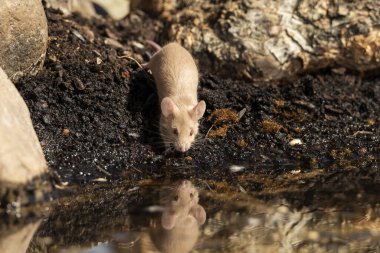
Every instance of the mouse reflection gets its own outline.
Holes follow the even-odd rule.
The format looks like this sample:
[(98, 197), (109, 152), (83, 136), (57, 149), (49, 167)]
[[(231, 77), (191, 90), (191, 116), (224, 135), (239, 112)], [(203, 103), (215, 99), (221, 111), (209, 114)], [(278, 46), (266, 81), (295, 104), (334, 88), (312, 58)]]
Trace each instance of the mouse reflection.
[(160, 193), (160, 205), (163, 209), (159, 219), (151, 220), (149, 228), (135, 236), (134, 242), (125, 243), (121, 242), (115, 244), (118, 253), (132, 252), (151, 253), (186, 253), (191, 251), (196, 245), (200, 231), (200, 226), (204, 224), (206, 220), (206, 213), (204, 208), (198, 203), (199, 199), (199, 193), (196, 187), (188, 180), (184, 180), (171, 185), (161, 188)]

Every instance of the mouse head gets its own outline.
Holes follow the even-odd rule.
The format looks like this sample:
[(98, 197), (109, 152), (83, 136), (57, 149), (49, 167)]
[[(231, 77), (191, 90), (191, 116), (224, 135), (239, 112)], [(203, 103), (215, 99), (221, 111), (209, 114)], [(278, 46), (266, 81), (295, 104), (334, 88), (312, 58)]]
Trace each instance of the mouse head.
[(161, 223), (163, 227), (168, 230), (173, 228), (176, 225), (179, 218), (184, 215), (186, 216), (190, 215), (194, 217), (198, 224), (201, 225), (205, 223), (206, 217), (206, 213), (203, 207), (198, 204), (199, 198), (199, 194), (197, 189), (191, 182), (187, 180), (183, 180), (175, 187), (170, 189), (165, 195), (165, 203), (166, 209), (163, 213), (161, 219)]
[(173, 143), (176, 150), (182, 152), (186, 152), (191, 146), (194, 141), (196, 136), (198, 132), (198, 121), (203, 115), (205, 111), (206, 107), (206, 103), (202, 100), (198, 104), (191, 108), (187, 108), (179, 107), (175, 104), (173, 100), (166, 96), (161, 103), (161, 111), (164, 118), (164, 129), (163, 138), (168, 142)]

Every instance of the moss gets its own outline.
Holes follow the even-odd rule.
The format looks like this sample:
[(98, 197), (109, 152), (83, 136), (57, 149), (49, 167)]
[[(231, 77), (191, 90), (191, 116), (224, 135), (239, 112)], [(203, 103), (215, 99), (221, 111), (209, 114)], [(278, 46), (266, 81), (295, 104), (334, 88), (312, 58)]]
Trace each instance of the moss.
[[(209, 131), (206, 136), (207, 137), (213, 138), (218, 137), (222, 137), (226, 136), (228, 130), (231, 125), (237, 123), (239, 120), (238, 114), (235, 112), (231, 110), (226, 108), (221, 108), (223, 109), (218, 109), (214, 110), (208, 118), (208, 121), (213, 121), (213, 123)], [(218, 125), (222, 125), (217, 128), (213, 130), (213, 127), (218, 126)]]
[(221, 123), (221, 122), (230, 121), (234, 123), (237, 123), (239, 120), (238, 114), (235, 112), (231, 110), (226, 108), (221, 108), (223, 109), (218, 109), (214, 110), (208, 118), (208, 121), (213, 121), (214, 126), (215, 125)]
[(274, 102), (275, 106), (281, 108), (283, 108), (285, 105), (286, 101), (282, 99), (275, 99)]
[(369, 126), (373, 126), (376, 122), (374, 119), (370, 118), (368, 120), (367, 118), (367, 123)]
[(245, 138), (239, 138), (236, 142), (236, 143), (240, 148), (244, 148), (248, 146), (248, 145), (244, 139)]
[(212, 138), (219, 137), (224, 137), (227, 133), (229, 126), (230, 125), (224, 125), (214, 130), (210, 130), (208, 134), (208, 137)]
[(282, 129), (284, 129), (284, 127), (280, 124), (273, 120), (267, 119), (266, 119), (261, 122), (261, 124), (262, 130), (267, 133), (276, 133), (280, 131)]

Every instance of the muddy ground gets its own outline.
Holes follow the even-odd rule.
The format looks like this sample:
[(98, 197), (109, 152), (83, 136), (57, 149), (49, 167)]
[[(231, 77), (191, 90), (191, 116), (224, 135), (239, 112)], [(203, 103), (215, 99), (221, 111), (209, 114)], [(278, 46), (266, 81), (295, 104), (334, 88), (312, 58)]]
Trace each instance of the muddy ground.
[[(297, 188), (308, 189), (319, 189), (322, 182), (325, 187), (349, 187), (354, 181), (365, 187), (365, 180), (379, 183), (378, 160), (380, 152), (380, 76), (365, 77), (335, 69), (327, 69), (297, 77), (292, 80), (267, 83), (256, 81), (251, 82), (218, 78), (221, 73), (211, 73), (202, 67), (202, 60), (198, 61), (201, 74), (199, 97), (207, 102), (207, 111), (200, 124), (199, 142), (186, 154), (163, 154), (157, 129), (159, 110), (152, 76), (140, 68), (134, 61), (122, 56), (131, 56), (140, 62), (147, 61), (152, 53), (151, 49), (144, 46), (144, 40), (149, 38), (165, 45), (165, 23), (150, 18), (141, 12), (134, 12), (123, 21), (99, 20), (87, 20), (76, 14), (66, 17), (53, 10), (47, 10), (49, 30), (49, 46), (43, 71), (36, 76), (23, 77), (16, 85), (31, 111), (32, 119), (51, 169), (57, 172), (64, 182), (84, 184), (95, 181), (125, 180), (132, 185), (142, 180), (160, 180), (179, 177), (196, 178), (217, 184), (241, 185), (246, 191), (270, 193)], [(233, 174), (229, 168), (233, 164), (246, 166), (243, 171)], [(295, 138), (300, 138), (304, 144), (291, 146), (289, 142)], [(217, 109), (224, 109), (216, 115)]]
[[(43, 223), (31, 247), (38, 252), (55, 252), (38, 250), (43, 244), (37, 238), (51, 237), (56, 245), (66, 246), (107, 240), (109, 232), (132, 228), (142, 224), (128, 224), (130, 215), (140, 215), (141, 207), (157, 203), (157, 190), (164, 182), (187, 177), (203, 191), (200, 197), (209, 218), (221, 211), (243, 213), (260, 201), (284, 199), (295, 208), (307, 207), (311, 210), (341, 206), (350, 210), (361, 207), (376, 206), (380, 190), (379, 156), (380, 152), (380, 75), (365, 77), (339, 69), (326, 69), (287, 80), (270, 83), (222, 79), (229, 73), (211, 73), (198, 61), (201, 74), (199, 97), (207, 102), (207, 111), (200, 124), (199, 142), (185, 155), (176, 153), (164, 154), (157, 130), (159, 109), (152, 76), (140, 68), (136, 62), (123, 56), (131, 56), (139, 62), (147, 61), (153, 52), (143, 44), (146, 38), (165, 44), (167, 24), (150, 18), (142, 12), (134, 12), (123, 21), (99, 20), (86, 20), (76, 14), (66, 17), (53, 10), (47, 10), (49, 29), (49, 44), (44, 69), (36, 76), (25, 76), (16, 85), (29, 107), (34, 125), (50, 167), (61, 178), (62, 184), (55, 182), (61, 193), (68, 196), (55, 201), (49, 217)], [(293, 139), (301, 139), (302, 145), (289, 145)], [(232, 165), (245, 166), (242, 170), (231, 170)]]

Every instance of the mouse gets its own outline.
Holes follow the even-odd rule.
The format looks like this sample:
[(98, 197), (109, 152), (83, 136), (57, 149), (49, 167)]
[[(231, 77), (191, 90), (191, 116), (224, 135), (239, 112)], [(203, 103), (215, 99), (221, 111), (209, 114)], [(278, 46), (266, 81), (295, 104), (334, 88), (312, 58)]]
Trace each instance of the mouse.
[(143, 65), (151, 71), (155, 81), (160, 105), (161, 112), (159, 124), (160, 135), (167, 152), (173, 149), (183, 153), (189, 150), (195, 140), (198, 133), (199, 125), (198, 121), (203, 117), (206, 109), (206, 104), (204, 100), (198, 101), (198, 91), (199, 75), (197, 66), (191, 54), (183, 47), (176, 42), (172, 42), (162, 47), (151, 41), (146, 42), (157, 50), (148, 63)]
[[(199, 193), (197, 188), (188, 180), (181, 180), (162, 187), (159, 192), (158, 202), (160, 209), (159, 213), (157, 217), (149, 220), (149, 227), (141, 230), (140, 232), (134, 231), (129, 231), (123, 235), (119, 235), (113, 242), (111, 246), (115, 252), (120, 253), (130, 252), (137, 253), (188, 253), (197, 245), (200, 233), (200, 226), (204, 224), (206, 220), (206, 214), (205, 210), (199, 203)], [(137, 217), (131, 220), (138, 221)], [(126, 249), (125, 245), (131, 246)], [(145, 214), (144, 217), (150, 217)]]
[(169, 253), (182, 252), (190, 252), (197, 243), (199, 235), (199, 227), (205, 223), (206, 219), (206, 213), (203, 207), (198, 203), (199, 199), (199, 194), (197, 188), (188, 180), (183, 180), (173, 187), (166, 190), (161, 190), (161, 203), (164, 207), (161, 217), (161, 226), (151, 230), (150, 234), (152, 241), (159, 252)]

